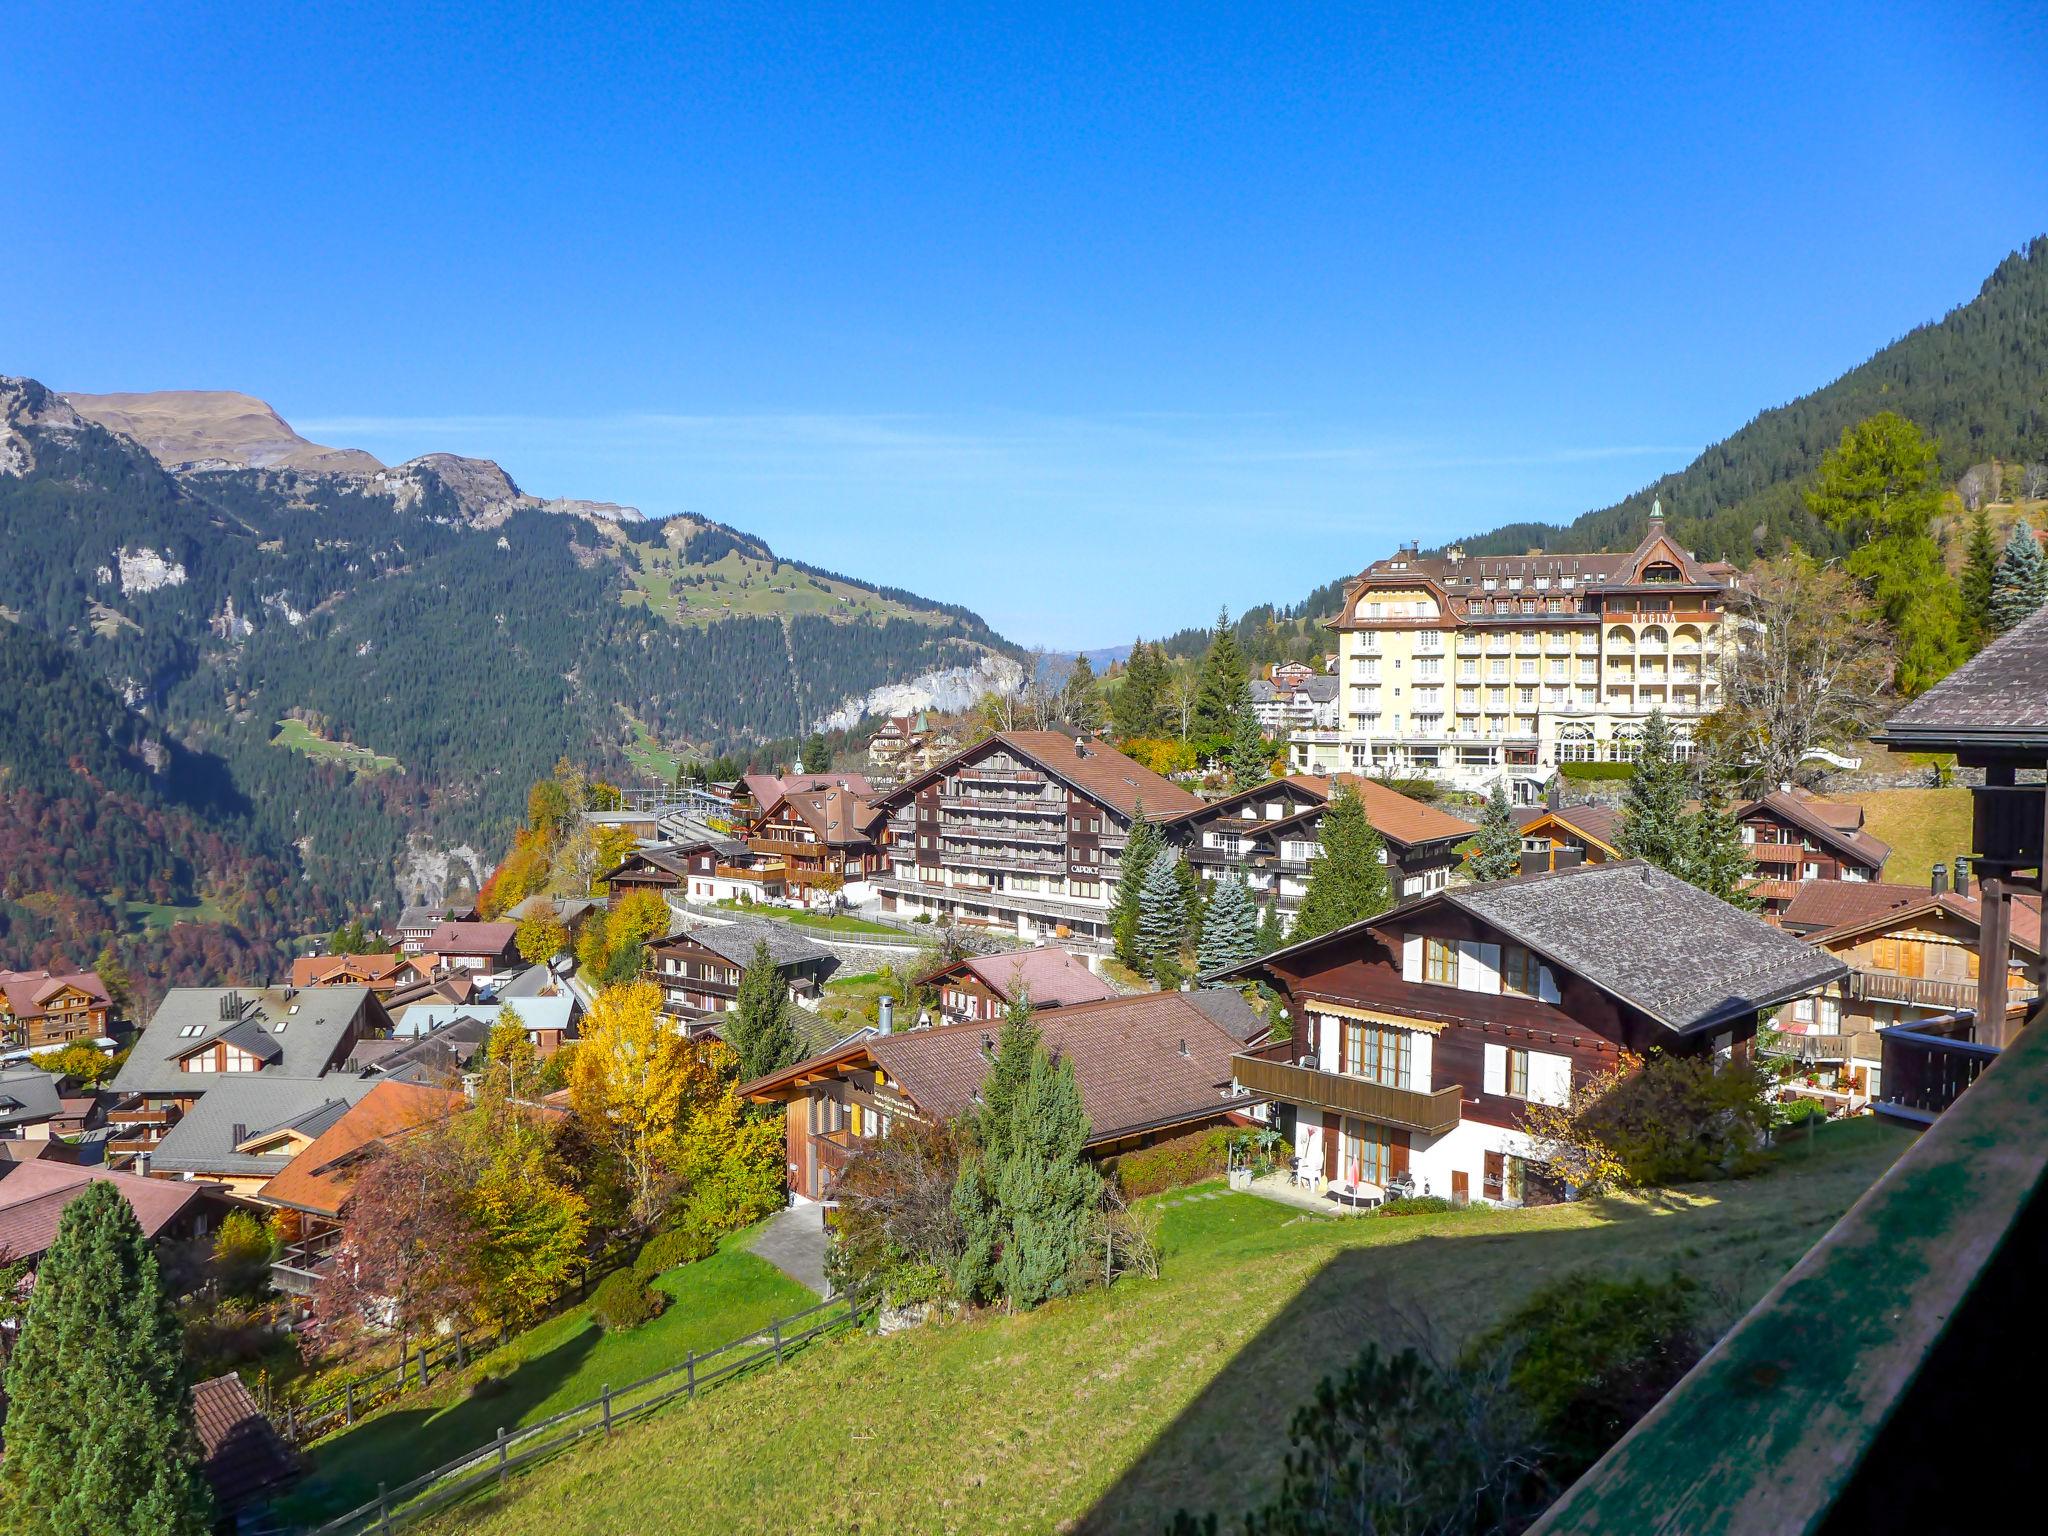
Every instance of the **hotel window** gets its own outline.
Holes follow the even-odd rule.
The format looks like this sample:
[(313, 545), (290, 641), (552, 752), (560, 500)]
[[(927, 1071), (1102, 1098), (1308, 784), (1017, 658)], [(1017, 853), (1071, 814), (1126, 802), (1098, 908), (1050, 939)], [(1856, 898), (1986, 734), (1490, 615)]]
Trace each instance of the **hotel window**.
[(1456, 985), (1458, 974), (1458, 951), (1453, 942), (1426, 937), (1423, 942), (1423, 977), (1427, 981), (1450, 985)]
[(1539, 996), (1541, 964), (1530, 951), (1519, 946), (1504, 946), (1500, 971), (1503, 993), (1532, 998)]
[(1341, 1069), (1345, 1074), (1391, 1087), (1407, 1088), (1411, 1076), (1411, 1038), (1408, 1031), (1381, 1025), (1346, 1020), (1342, 1026)]
[(1509, 1048), (1505, 1053), (1505, 1092), (1509, 1096), (1525, 1099), (1529, 1097), (1529, 1082), (1530, 1052), (1526, 1049)]

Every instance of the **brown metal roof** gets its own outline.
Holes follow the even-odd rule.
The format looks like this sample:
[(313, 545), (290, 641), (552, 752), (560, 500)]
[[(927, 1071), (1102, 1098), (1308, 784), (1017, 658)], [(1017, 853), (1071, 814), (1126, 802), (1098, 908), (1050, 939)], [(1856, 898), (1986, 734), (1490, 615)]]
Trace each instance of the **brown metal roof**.
[(1090, 738), (1078, 739), (1058, 731), (1009, 731), (980, 741), (899, 787), (877, 803), (887, 806), (907, 800), (921, 785), (942, 776), (996, 744), (1005, 745), (1043, 771), (1123, 815), (1131, 816), (1141, 801), (1148, 821), (1162, 821), (1202, 807), (1204, 802), (1195, 794), (1146, 768), (1106, 742)]
[(1012, 1001), (1019, 991), (1027, 992), (1035, 1008), (1076, 1005), (1115, 998), (1119, 994), (1071, 953), (1057, 946), (1042, 946), (1031, 949), (968, 957), (931, 973), (926, 982), (962, 970), (972, 974), (1004, 1001)]

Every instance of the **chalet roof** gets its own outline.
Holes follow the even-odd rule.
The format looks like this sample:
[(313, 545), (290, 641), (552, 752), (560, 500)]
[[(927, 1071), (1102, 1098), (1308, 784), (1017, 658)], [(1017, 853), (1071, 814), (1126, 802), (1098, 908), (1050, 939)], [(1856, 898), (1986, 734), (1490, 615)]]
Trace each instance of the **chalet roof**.
[(202, 1471), (221, 1510), (232, 1510), (258, 1494), (296, 1475), (296, 1458), (237, 1374), (231, 1373), (195, 1384), (192, 1391), (195, 1420), (203, 1456)]
[(95, 972), (51, 973), (45, 969), (19, 971), (0, 970), (0, 994), (4, 994), (9, 1011), (19, 1017), (32, 1017), (42, 1013), (47, 1003), (66, 987), (76, 987), (104, 1005), (109, 1001), (104, 985)]
[(56, 1074), (32, 1068), (0, 1069), (0, 1128), (46, 1122), (60, 1114), (63, 1108)]
[(296, 987), (349, 983), (370, 985), (387, 984), (415, 966), (414, 958), (395, 951), (381, 954), (301, 956), (293, 960), (290, 973), (291, 984)]
[[(1042, 1014), (1038, 1022), (1047, 1048), (1073, 1064), (1095, 1145), (1146, 1129), (1198, 1120), (1244, 1106), (1247, 1101), (1230, 1094), (1237, 1041), (1181, 993), (1156, 993), (1077, 1005)], [(783, 1097), (824, 1067), (866, 1064), (880, 1068), (893, 1086), (933, 1120), (953, 1119), (971, 1107), (986, 1077), (995, 1033), (972, 1024), (945, 1026), (867, 1038), (740, 1087), (744, 1097)]]
[(351, 1105), (260, 1189), (259, 1199), (337, 1219), (360, 1169), (358, 1155), (373, 1143), (383, 1143), (441, 1121), (463, 1107), (466, 1101), (462, 1093), (437, 1087), (390, 1080), (378, 1082)]
[(587, 898), (558, 898), (537, 894), (526, 898), (508, 911), (506, 917), (517, 922), (536, 916), (552, 917), (567, 925), (575, 924), (600, 907), (600, 903)]
[(1394, 927), (1440, 906), (1464, 913), (1677, 1033), (1692, 1033), (1722, 1025), (1815, 990), (1847, 973), (1842, 963), (1764, 921), (1640, 860), (1630, 860), (1448, 889), (1404, 903), (1386, 913), (1288, 947), (1222, 975), (1241, 975), (1365, 930)]
[(1260, 1016), (1238, 988), (1230, 986), (1204, 986), (1181, 995), (1240, 1045), (1250, 1044), (1266, 1034), (1271, 1027), (1268, 1021)]
[(494, 995), (495, 1000), (502, 1001), (565, 995), (573, 996), (566, 984), (548, 964), (535, 964), (516, 974), (498, 986)]
[(1198, 825), (1220, 815), (1228, 815), (1235, 807), (1284, 786), (1314, 802), (1312, 808), (1280, 821), (1261, 822), (1263, 828), (1290, 828), (1304, 817), (1319, 816), (1338, 783), (1350, 787), (1362, 803), (1369, 823), (1386, 840), (1404, 849), (1428, 842), (1461, 840), (1475, 834), (1479, 828), (1430, 804), (1405, 795), (1375, 781), (1350, 774), (1328, 777), (1304, 774), (1293, 774), (1210, 801), (1174, 818), (1175, 825)]
[(256, 1018), (244, 1017), (219, 1034), (196, 1042), (184, 1054), (188, 1056), (199, 1050), (209, 1049), (216, 1044), (226, 1045), (272, 1065), (283, 1058), (283, 1048), (270, 1031), (276, 1027)]
[(1856, 823), (1860, 823), (1860, 808), (1822, 801), (1785, 790), (1772, 791), (1737, 808), (1733, 815), (1738, 821), (1763, 812), (1778, 817), (1815, 839), (1818, 843), (1874, 869), (1882, 867), (1891, 850), (1889, 845), (1861, 830), (1855, 822), (1845, 826), (1846, 813), (1854, 813)]
[(288, 1155), (244, 1153), (236, 1149), (257, 1133), (279, 1130), (333, 1102), (352, 1104), (372, 1089), (374, 1082), (340, 1071), (321, 1078), (294, 1078), (268, 1070), (251, 1075), (223, 1075), (163, 1137), (151, 1154), (151, 1171), (247, 1176), (277, 1174), (290, 1160)]
[(406, 1007), (423, 1001), (442, 1002), (465, 1002), (475, 995), (477, 986), (474, 974), (467, 972), (457, 972), (406, 985), (393, 990), (385, 1000), (387, 1010), (394, 1014)]
[(1810, 932), (1858, 921), (1913, 904), (1931, 895), (1926, 885), (1866, 881), (1816, 880), (1800, 883), (1797, 893), (1779, 915), (1780, 925), (1789, 931)]
[(859, 795), (842, 788), (792, 789), (762, 811), (764, 816), (785, 804), (813, 831), (823, 845), (837, 847), (869, 842), (887, 814)]
[(961, 970), (974, 976), (1005, 1002), (1013, 1001), (1020, 990), (1027, 991), (1034, 1008), (1058, 1007), (1113, 998), (1119, 994), (1070, 952), (1054, 945), (988, 955), (969, 956), (932, 972), (926, 981)]
[(888, 807), (910, 799), (918, 788), (953, 771), (969, 757), (989, 750), (993, 744), (1001, 744), (1068, 786), (1126, 816), (1132, 815), (1141, 800), (1148, 820), (1165, 821), (1202, 807), (1200, 798), (1165, 777), (1152, 772), (1107, 743), (1090, 738), (1080, 740), (1059, 731), (1009, 731), (978, 742), (902, 784), (877, 803)]
[(1327, 803), (1331, 789), (1331, 780), (1327, 777), (1305, 774), (1289, 774), (1206, 801), (1172, 818), (1174, 824), (1194, 824), (1227, 817), (1241, 806), (1272, 795), (1277, 791), (1291, 790), (1311, 806), (1319, 808)]
[(741, 967), (751, 962), (757, 944), (765, 943), (778, 969), (834, 958), (831, 951), (803, 936), (792, 923), (763, 919), (742, 918), (727, 922), (713, 922), (694, 919), (679, 919), (665, 938), (650, 945), (654, 949), (679, 940), (694, 943)]
[(217, 1187), (192, 1182), (157, 1180), (105, 1169), (39, 1159), (15, 1164), (0, 1164), (0, 1252), (15, 1258), (40, 1258), (54, 1240), (63, 1210), (93, 1182), (110, 1182), (129, 1204), (147, 1238), (153, 1238), (200, 1198), (218, 1193)]
[(489, 1018), (478, 1017), (474, 1010), (466, 1011), (428, 1033), (403, 1040), (394, 1051), (378, 1054), (365, 1063), (366, 1068), (378, 1076), (403, 1079), (412, 1083), (442, 1084), (468, 1067), (489, 1038), (495, 1019), (495, 1008)]
[(578, 1005), (574, 996), (565, 989), (555, 996), (523, 996), (502, 1002), (420, 1003), (407, 1008), (394, 1028), (399, 1035), (418, 1037), (448, 1026), (456, 1020), (467, 1017), (484, 1021), (487, 1027), (495, 1023), (504, 1007), (512, 1006), (529, 1031), (568, 1031)]
[(1955, 672), (1892, 715), (1877, 740), (1890, 747), (1905, 750), (1951, 750), (1970, 747), (2018, 749), (2035, 758), (2048, 750), (2048, 607), (2020, 623)]
[(426, 906), (409, 906), (402, 910), (397, 920), (397, 927), (402, 932), (430, 931), (443, 920), (443, 913), (437, 908)]
[[(184, 1073), (176, 1063), (202, 1044), (215, 1041), (246, 1024), (280, 1048), (275, 1064), (265, 1068), (260, 1077), (316, 1078), (343, 1055), (340, 1046), (352, 1023), (362, 1021), (362, 1033), (380, 1032), (389, 1019), (369, 988), (336, 986), (302, 990), (184, 987), (169, 990), (110, 1086), (114, 1092), (212, 1092), (224, 1079), (218, 1075)], [(224, 1016), (224, 1002), (239, 1002), (239, 1010)]]
[[(1937, 896), (1927, 889), (1918, 889), (1914, 901), (1847, 919), (1834, 926), (1805, 934), (1806, 942), (1816, 945), (1832, 945), (1867, 935), (1898, 931), (1937, 913), (1952, 916), (1975, 928), (1982, 922), (1981, 900), (1947, 893)], [(2041, 915), (2036, 895), (2031, 901), (2017, 895), (2011, 907), (2011, 939), (2015, 948), (2039, 955), (2041, 940)]]
[(1624, 816), (1618, 807), (1588, 804), (1551, 810), (1539, 808), (1521, 824), (1524, 832), (1549, 819), (1575, 833), (1612, 851), (1618, 852)]
[(510, 922), (474, 922), (448, 921), (441, 924), (423, 940), (426, 952), (442, 955), (500, 955), (512, 950), (518, 925)]

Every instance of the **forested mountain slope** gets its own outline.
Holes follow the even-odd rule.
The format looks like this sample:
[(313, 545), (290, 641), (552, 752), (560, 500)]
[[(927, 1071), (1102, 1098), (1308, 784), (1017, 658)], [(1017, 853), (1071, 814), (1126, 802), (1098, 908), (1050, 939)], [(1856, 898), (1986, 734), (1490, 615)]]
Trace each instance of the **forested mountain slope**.
[[(1975, 464), (1990, 460), (2048, 461), (2048, 235), (2003, 260), (1973, 299), (1894, 342), (1836, 380), (1790, 403), (1767, 410), (1685, 466), (1611, 506), (1586, 513), (1567, 524), (1517, 523), (1458, 540), (1471, 553), (1516, 553), (1539, 546), (1564, 552), (1631, 548), (1643, 534), (1652, 502), (1660, 499), (1676, 538), (1704, 557), (1743, 561), (1792, 541), (1815, 553), (1838, 553), (1836, 536), (1805, 511), (1799, 490), (1848, 427), (1884, 409), (1899, 412), (1941, 440), (1945, 478), (1952, 482)], [(1334, 551), (1342, 565), (1332, 581), (1295, 605), (1249, 609), (1239, 621), (1241, 635), (1252, 640), (1273, 623), (1287, 640), (1302, 643), (1313, 621), (1338, 607), (1344, 580), (1388, 550)], [(1168, 639), (1169, 651), (1198, 651), (1206, 632), (1192, 628)]]
[[(529, 786), (564, 755), (626, 783), (639, 781), (625, 748), (652, 744), (683, 754), (798, 734), (876, 689), (956, 669), (1015, 670), (1015, 651), (968, 611), (781, 560), (757, 539), (694, 517), (644, 522), (632, 510), (526, 497), (495, 464), (437, 455), (374, 471), (342, 453), (343, 471), (224, 465), (206, 439), (150, 421), (162, 441), (203, 456), (175, 470), (33, 381), (0, 378), (0, 616), (61, 660), (67, 698), (95, 686), (85, 736), (120, 744), (124, 764), (144, 737), (218, 782), (182, 799), (162, 774), (143, 781), (156, 797), (260, 857), (290, 860), (286, 904), (310, 915), (301, 884), (356, 907), (397, 898), (394, 874), (408, 840), (498, 847)], [(113, 773), (55, 758), (39, 688), (16, 691), (7, 793), (61, 794), (67, 771), (84, 782)], [(256, 433), (266, 453), (295, 452), (271, 431)]]

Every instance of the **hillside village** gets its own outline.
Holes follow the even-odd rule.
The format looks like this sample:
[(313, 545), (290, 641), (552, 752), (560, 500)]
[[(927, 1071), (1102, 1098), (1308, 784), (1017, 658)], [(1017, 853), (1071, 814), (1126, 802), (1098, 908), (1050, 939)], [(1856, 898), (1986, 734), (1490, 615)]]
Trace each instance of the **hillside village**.
[[(465, 1498), (491, 1485), (478, 1529), (523, 1529), (506, 1467), (634, 1455), (719, 1381), (736, 1404), (792, 1378), (852, 1382), (889, 1346), (888, 1381), (1025, 1312), (1113, 1321), (1305, 1243), (1347, 1265), (1407, 1236), (1481, 1233), (1538, 1251), (1645, 1192), (1733, 1179), (1773, 1195), (1729, 1197), (1771, 1260), (1711, 1316), (1693, 1279), (1644, 1272), (1588, 1304), (1661, 1317), (1653, 1349), (1615, 1361), (1639, 1400), (1590, 1439), (1541, 1430), (1488, 1528), (1522, 1528), (1553, 1499), (1595, 1499), (1605, 1451), (1728, 1328), (1767, 1328), (1771, 1303), (1739, 1317), (1887, 1164), (1936, 1156), (1935, 1127), (2015, 1042), (2043, 992), (2038, 681), (2048, 656), (2048, 562), (2023, 515), (1941, 645), (1961, 668), (1913, 687), (1915, 636), (1841, 606), (1843, 577), (1791, 555), (1742, 565), (1698, 559), (1655, 509), (1625, 550), (1503, 556), (1405, 546), (1345, 583), (1321, 650), (1254, 665), (1224, 620), (1191, 666), (1141, 644), (1099, 678), (1083, 660), (953, 711), (890, 715), (836, 753), (818, 736), (776, 772), (683, 766), (668, 783), (615, 784), (562, 761), (473, 899), (351, 919), (274, 973), (172, 987), (141, 1008), (119, 964), (0, 971), (0, 1332), (15, 1425), (66, 1410), (52, 1340), (100, 1245), (147, 1285), (102, 1315), (178, 1361), (180, 1436), (134, 1475), (227, 1530), (469, 1529)], [(988, 1508), (991, 1523), (1076, 1517), (1122, 1530), (1294, 1495), (1274, 1453), (1221, 1485), (1124, 1466), (1124, 1483)], [(1964, 793), (1914, 785), (1966, 776), (1975, 816), (1926, 867), (1906, 868), (1847, 789), (1864, 760), (1893, 765), (1902, 797)], [(1360, 1365), (1467, 1381), (1476, 1349), (1556, 1350), (1551, 1293), (1522, 1279), (1460, 1327), (1461, 1361)], [(1819, 645), (1853, 657), (1794, 704), (1758, 693), (1756, 671), (1803, 667)], [(1276, 1399), (1271, 1432), (1345, 1356), (1311, 1359)], [(17, 1502), (63, 1481), (41, 1461), (7, 1486)], [(598, 1363), (526, 1383), (571, 1343)]]

